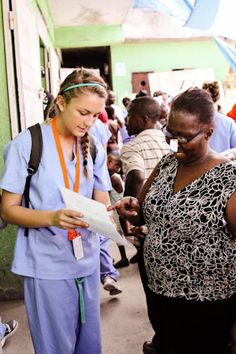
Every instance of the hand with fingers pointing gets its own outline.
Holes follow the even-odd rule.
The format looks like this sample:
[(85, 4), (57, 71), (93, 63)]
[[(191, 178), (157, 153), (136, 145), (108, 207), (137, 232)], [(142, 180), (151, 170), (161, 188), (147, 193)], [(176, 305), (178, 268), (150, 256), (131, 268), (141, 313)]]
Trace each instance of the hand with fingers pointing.
[(138, 215), (140, 209), (140, 205), (138, 199), (130, 196), (126, 196), (117, 202), (115, 204), (108, 207), (108, 211), (116, 209), (120, 217), (124, 218), (125, 219), (129, 219), (130, 217), (134, 217)]

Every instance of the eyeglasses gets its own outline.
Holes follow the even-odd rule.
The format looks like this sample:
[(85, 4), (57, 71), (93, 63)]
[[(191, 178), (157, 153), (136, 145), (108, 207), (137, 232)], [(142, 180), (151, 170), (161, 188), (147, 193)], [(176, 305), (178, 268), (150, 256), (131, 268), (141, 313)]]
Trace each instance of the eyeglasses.
[(177, 139), (179, 143), (184, 144), (186, 144), (192, 140), (204, 131), (202, 130), (201, 130), (195, 134), (189, 137), (187, 137), (176, 135), (172, 133), (166, 128), (166, 124), (164, 125), (163, 125), (161, 129), (166, 138), (171, 139)]

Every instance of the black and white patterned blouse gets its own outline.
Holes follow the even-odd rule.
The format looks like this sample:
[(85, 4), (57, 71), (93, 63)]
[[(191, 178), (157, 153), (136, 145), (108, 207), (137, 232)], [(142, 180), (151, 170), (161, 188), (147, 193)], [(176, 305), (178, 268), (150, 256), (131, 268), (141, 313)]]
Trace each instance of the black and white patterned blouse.
[(225, 212), (227, 201), (236, 190), (236, 165), (228, 161), (219, 164), (176, 193), (172, 192), (178, 164), (177, 158), (169, 154), (162, 159), (158, 170), (158, 174), (146, 196), (143, 206), (144, 218), (149, 230), (144, 242), (144, 258), (149, 281), (149, 286), (152, 291), (170, 297), (183, 297), (189, 300), (213, 300), (229, 298), (236, 291), (236, 242), (232, 240), (233, 236), (229, 231), (225, 219)]

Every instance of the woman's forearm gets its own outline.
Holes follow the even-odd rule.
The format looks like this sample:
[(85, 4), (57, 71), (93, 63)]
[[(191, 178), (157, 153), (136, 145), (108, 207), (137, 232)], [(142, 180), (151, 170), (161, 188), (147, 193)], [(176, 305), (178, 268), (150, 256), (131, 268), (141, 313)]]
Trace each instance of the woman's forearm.
[(22, 195), (11, 193), (3, 190), (2, 199), (1, 212), (1, 216), (2, 220), (8, 223), (15, 224), (22, 227), (33, 228), (39, 228), (44, 227), (55, 226), (63, 229), (80, 228), (86, 228), (89, 226), (83, 219), (82, 213), (76, 211), (63, 208), (58, 210), (39, 210), (29, 209), (21, 206)]
[(2, 220), (8, 223), (13, 224), (24, 227), (31, 228), (36, 228), (52, 226), (53, 224), (53, 216), (56, 212), (49, 210), (34, 210), (23, 207), (21, 206), (15, 205), (2, 210), (1, 212), (1, 216)]

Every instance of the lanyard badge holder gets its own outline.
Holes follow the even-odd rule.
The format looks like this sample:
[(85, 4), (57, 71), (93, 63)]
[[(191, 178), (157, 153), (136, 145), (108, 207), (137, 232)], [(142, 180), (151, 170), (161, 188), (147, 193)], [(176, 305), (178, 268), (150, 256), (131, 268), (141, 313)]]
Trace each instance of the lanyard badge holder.
[(82, 238), (80, 233), (73, 229), (69, 230), (68, 231), (68, 238), (71, 242), (72, 240), (73, 249), (75, 258), (78, 260), (84, 257), (83, 247), (82, 242)]
[[(67, 171), (66, 165), (61, 145), (57, 128), (56, 123), (56, 118), (52, 118), (52, 128), (56, 145), (57, 150), (59, 157), (62, 171), (65, 185), (66, 188), (70, 189), (70, 186)], [(69, 231), (68, 229), (68, 240), (72, 242), (74, 256), (75, 256), (76, 260), (79, 260), (84, 257), (84, 253), (83, 249), (82, 238), (81, 234), (74, 229), (70, 229)], [(76, 171), (75, 176), (74, 191), (77, 192), (79, 191), (79, 187), (80, 167), (80, 163), (79, 146), (77, 140), (76, 143)]]

